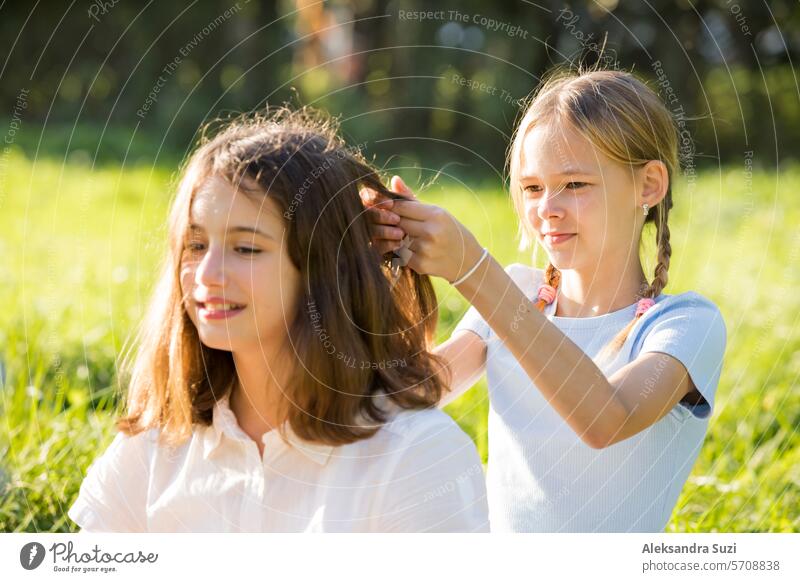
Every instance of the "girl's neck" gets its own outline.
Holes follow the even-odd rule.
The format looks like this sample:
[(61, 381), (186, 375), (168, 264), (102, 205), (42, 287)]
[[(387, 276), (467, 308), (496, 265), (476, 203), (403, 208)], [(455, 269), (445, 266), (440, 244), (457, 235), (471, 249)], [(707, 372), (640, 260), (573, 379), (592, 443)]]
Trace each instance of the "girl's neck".
[(267, 358), (260, 349), (251, 353), (235, 352), (233, 356), (237, 374), (237, 380), (234, 384), (229, 402), (232, 411), (236, 417), (239, 425), (250, 437), (260, 443), (262, 435), (279, 426), (281, 422), (279, 416), (280, 406), (288, 377), (284, 370), (270, 363), (282, 360), (276, 358)]
[[(561, 281), (558, 295), (556, 315), (564, 317), (593, 317), (607, 314), (631, 305), (637, 301), (646, 282), (646, 278), (639, 261), (618, 271), (595, 268), (588, 271), (570, 270), (561, 271)], [(617, 272), (617, 277), (608, 274)]]

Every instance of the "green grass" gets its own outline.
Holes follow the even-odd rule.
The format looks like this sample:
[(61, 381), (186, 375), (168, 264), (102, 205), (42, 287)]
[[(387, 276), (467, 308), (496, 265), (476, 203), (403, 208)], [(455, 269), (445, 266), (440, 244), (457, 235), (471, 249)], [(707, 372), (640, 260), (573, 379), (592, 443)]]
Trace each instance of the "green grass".
[[(76, 531), (66, 514), (89, 464), (113, 439), (112, 408), (117, 405), (116, 360), (127, 337), (141, 317), (164, 244), (164, 219), (171, 188), (172, 169), (104, 167), (92, 169), (75, 161), (30, 160), (12, 153), (0, 186), (0, 285), (0, 356), (6, 375), (0, 391), (0, 531)], [(670, 294), (693, 288), (718, 303), (728, 326), (728, 346), (714, 417), (701, 455), (674, 511), (667, 531), (800, 531), (800, 393), (797, 389), (800, 370), (800, 297), (794, 292), (800, 284), (800, 237), (795, 225), (800, 224), (800, 168), (783, 169), (780, 174), (754, 173), (752, 191), (746, 190), (743, 168), (701, 174), (694, 185), (679, 184), (671, 223), (674, 254), (670, 274)], [(448, 206), (504, 264), (530, 259), (516, 250), (515, 219), (508, 198), (500, 191), (465, 192), (446, 185), (435, 185), (422, 198)], [(488, 403), (484, 381), (446, 409), (476, 441), (485, 460)], [(437, 283), (441, 305), (441, 338), (445, 339), (467, 307), (456, 291)]]

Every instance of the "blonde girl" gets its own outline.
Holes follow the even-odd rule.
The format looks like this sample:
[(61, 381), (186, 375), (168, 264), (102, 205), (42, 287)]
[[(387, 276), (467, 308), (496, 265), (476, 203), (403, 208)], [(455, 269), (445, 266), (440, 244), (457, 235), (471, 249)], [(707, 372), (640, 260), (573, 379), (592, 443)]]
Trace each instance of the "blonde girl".
[(168, 532), (260, 532), (485, 531), (488, 527), (483, 471), (474, 445), (449, 417), (435, 407), (444, 387), (436, 357), (427, 350), (436, 322), (436, 298), (428, 277), (401, 268), (391, 279), (372, 248), (358, 188), (366, 186), (390, 196), (372, 167), (337, 137), (335, 126), (322, 115), (282, 110), (270, 115), (235, 120), (200, 145), (188, 162), (169, 214), (169, 253), (134, 354), (125, 416), (118, 421), (120, 431), (104, 454), (93, 463), (68, 514), (85, 531)]
[[(420, 203), (397, 177), (392, 188), (413, 200), (386, 202), (371, 209), (373, 241), (383, 252), (396, 249), (401, 236), (411, 237), (409, 266), (417, 272), (445, 277), (472, 305), (449, 340), (434, 351), (446, 361), (454, 379), (443, 405), (465, 392), (485, 371), (490, 395), (488, 491), (492, 531), (653, 532), (664, 529), (705, 437), (721, 367), (727, 333), (718, 308), (696, 292), (665, 294), (672, 252), (668, 219), (673, 203), (672, 183), (679, 170), (676, 128), (668, 110), (656, 94), (630, 73), (611, 71), (553, 74), (534, 95), (516, 130), (508, 159), (511, 194), (519, 217), (523, 246), (535, 241), (545, 249), (549, 262), (544, 271), (516, 263), (504, 270), (457, 219), (439, 207)], [(657, 251), (653, 275), (646, 277), (639, 253), (648, 223), (653, 225)]]

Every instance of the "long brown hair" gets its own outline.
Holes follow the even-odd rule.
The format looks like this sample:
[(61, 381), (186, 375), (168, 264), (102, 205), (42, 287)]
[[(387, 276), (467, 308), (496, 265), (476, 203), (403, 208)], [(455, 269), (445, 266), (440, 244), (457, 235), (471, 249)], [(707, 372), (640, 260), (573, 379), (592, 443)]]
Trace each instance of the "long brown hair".
[[(669, 183), (666, 195), (658, 204), (648, 210), (645, 222), (655, 224), (657, 260), (652, 281), (641, 290), (640, 297), (654, 299), (661, 294), (668, 282), (668, 271), (672, 252), (668, 216), (673, 205), (672, 181), (679, 169), (678, 134), (675, 122), (661, 98), (643, 82), (627, 72), (612, 70), (589, 70), (585, 71), (555, 70), (542, 84), (531, 100), (517, 128), (509, 151), (508, 162), (511, 194), (520, 220), (521, 249), (527, 248), (534, 238), (526, 221), (519, 178), (524, 138), (533, 126), (553, 120), (568, 124), (589, 140), (596, 149), (615, 161), (630, 167), (639, 167), (652, 160), (661, 160), (668, 169)], [(609, 344), (603, 352), (606, 356), (618, 351), (641, 315), (637, 315)], [(560, 284), (560, 272), (549, 262), (545, 270), (545, 283), (555, 288)], [(536, 305), (542, 311), (546, 303), (540, 299)]]
[(284, 387), (280, 415), (300, 438), (333, 445), (345, 444), (373, 435), (387, 419), (387, 410), (380, 405), (381, 398), (407, 410), (436, 406), (444, 387), (442, 362), (431, 353), (438, 313), (435, 294), (430, 279), (404, 267), (397, 282), (390, 284), (387, 263), (373, 251), (359, 189), (365, 186), (392, 198), (374, 167), (365, 160), (359, 148), (349, 148), (339, 136), (336, 121), (309, 108), (296, 111), (283, 108), (265, 114), (246, 116), (207, 129), (185, 167), (169, 216), (169, 253), (136, 342), (125, 358), (123, 370), (130, 374), (127, 415), (117, 422), (118, 429), (130, 435), (154, 427), (161, 429), (161, 442), (176, 446), (189, 438), (194, 424), (210, 425), (215, 402), (230, 393), (237, 379), (232, 353), (203, 345), (182, 301), (180, 270), (191, 205), (197, 187), (209, 176), (220, 176), (250, 196), (266, 196), (277, 202), (285, 219), (288, 254), (302, 281), (295, 314), (286, 314), (288, 339), (300, 364), (295, 366), (290, 383)]

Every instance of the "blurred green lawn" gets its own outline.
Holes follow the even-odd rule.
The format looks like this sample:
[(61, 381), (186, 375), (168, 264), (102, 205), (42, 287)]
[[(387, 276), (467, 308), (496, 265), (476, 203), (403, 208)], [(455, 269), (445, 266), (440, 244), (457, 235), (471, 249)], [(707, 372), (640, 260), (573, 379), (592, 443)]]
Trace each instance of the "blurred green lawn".
[[(110, 408), (116, 403), (115, 363), (122, 346), (142, 314), (164, 245), (166, 211), (174, 178), (173, 169), (113, 166), (93, 169), (82, 159), (34, 161), (12, 152), (0, 191), (0, 301), (8, 308), (0, 311), (0, 358), (6, 373), (0, 392), (0, 531), (76, 531), (66, 514), (90, 461), (104, 450), (114, 436)], [(797, 389), (800, 370), (800, 298), (796, 292), (800, 284), (800, 197), (800, 167), (787, 168), (778, 173), (755, 172), (750, 190), (743, 167), (703, 172), (694, 183), (678, 183), (671, 224), (673, 252), (668, 293), (694, 289), (715, 301), (723, 311), (728, 330), (728, 347), (714, 415), (702, 453), (675, 509), (667, 531), (800, 531), (800, 393)], [(455, 213), (504, 264), (531, 260), (516, 250), (516, 223), (509, 200), (500, 188), (471, 191), (441, 181), (422, 192), (422, 199), (442, 204)], [(487, 401), (484, 381), (447, 409), (475, 441), (485, 461)], [(441, 308), (441, 339), (445, 339), (467, 307), (457, 292), (437, 282)]]

